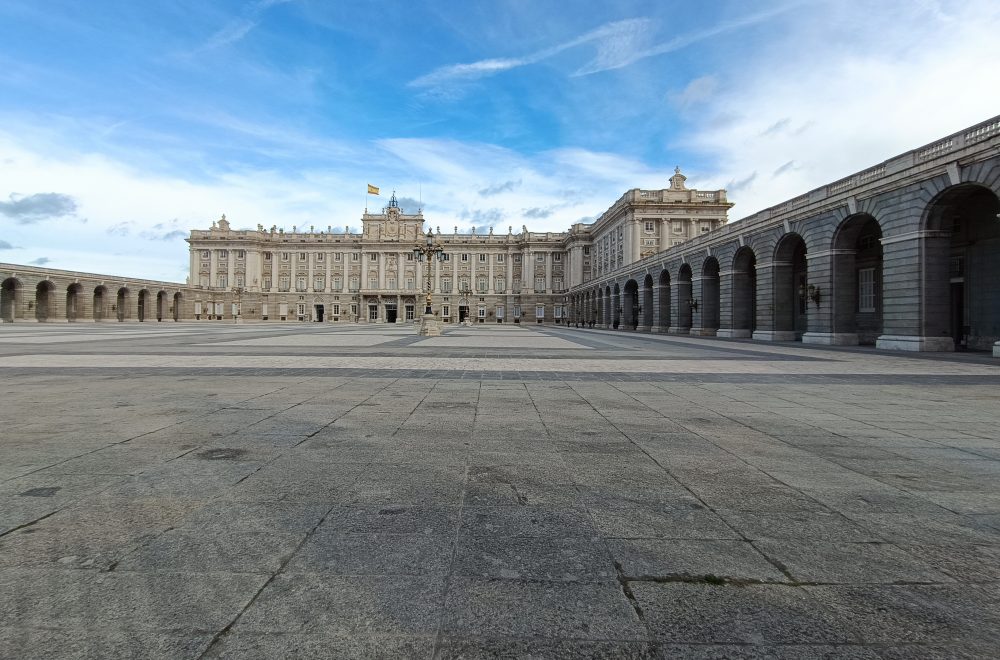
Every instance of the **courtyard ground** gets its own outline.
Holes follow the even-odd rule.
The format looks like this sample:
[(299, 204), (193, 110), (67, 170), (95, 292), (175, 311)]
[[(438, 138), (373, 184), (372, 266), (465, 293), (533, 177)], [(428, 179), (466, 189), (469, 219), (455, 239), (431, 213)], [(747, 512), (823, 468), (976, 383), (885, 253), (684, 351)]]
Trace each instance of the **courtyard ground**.
[(422, 339), (409, 326), (166, 324), (0, 324), (0, 658), (674, 658), (828, 658), (997, 657), (1000, 639), (1000, 360), (976, 356), (930, 356), (546, 327), (476, 326)]

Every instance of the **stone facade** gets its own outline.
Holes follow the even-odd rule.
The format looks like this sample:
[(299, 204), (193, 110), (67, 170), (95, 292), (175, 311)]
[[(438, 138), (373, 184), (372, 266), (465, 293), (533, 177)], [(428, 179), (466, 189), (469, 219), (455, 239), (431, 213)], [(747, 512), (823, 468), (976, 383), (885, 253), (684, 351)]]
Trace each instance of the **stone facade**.
[(947, 351), (962, 348), (1000, 352), (1000, 161), (1000, 118), (995, 118), (693, 239), (574, 287), (570, 293), (570, 320), (616, 329), (848, 345), (869, 342), (886, 349)]
[(420, 316), (423, 294), (430, 289), (434, 311), (447, 323), (569, 322), (625, 330), (829, 344), (875, 343), (879, 348), (906, 350), (1000, 349), (1000, 118), (994, 118), (728, 225), (726, 192), (688, 190), (678, 169), (665, 190), (629, 190), (592, 224), (576, 224), (566, 232), (464, 234), (433, 231), (444, 259), (421, 262), (412, 246), (427, 239), (423, 214), (406, 215), (393, 200), (379, 213), (364, 213), (361, 234), (270, 229), (232, 230), (224, 216), (209, 229), (192, 231), (190, 239), (190, 281), (185, 285), (0, 264), (0, 318), (6, 321), (35, 320), (238, 320), (404, 323)]

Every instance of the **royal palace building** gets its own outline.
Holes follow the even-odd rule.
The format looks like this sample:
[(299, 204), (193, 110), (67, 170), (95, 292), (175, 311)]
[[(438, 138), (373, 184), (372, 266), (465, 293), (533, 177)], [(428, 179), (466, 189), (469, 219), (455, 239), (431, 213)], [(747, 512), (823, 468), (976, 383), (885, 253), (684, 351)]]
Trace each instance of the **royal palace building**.
[(379, 213), (363, 213), (361, 233), (276, 228), (233, 229), (225, 216), (189, 237), (190, 275), (184, 284), (0, 263), (0, 319), (7, 321), (236, 321), (406, 324), (420, 318), (429, 291), (433, 314), (444, 324), (472, 323), (567, 324), (627, 331), (843, 345), (871, 344), (884, 349), (921, 351), (990, 350), (1000, 358), (1000, 117), (994, 117), (730, 223), (726, 190), (690, 190), (678, 168), (663, 190), (629, 189), (592, 223), (577, 223), (562, 232), (501, 231), (469, 232), (431, 226), (420, 211), (408, 215), (393, 198)]
[[(629, 190), (593, 224), (576, 224), (567, 232), (529, 232), (525, 226), (516, 234), (510, 226), (505, 233), (460, 233), (426, 225), (423, 213), (406, 214), (393, 196), (380, 213), (363, 213), (361, 233), (292, 229), (233, 230), (224, 216), (209, 229), (190, 232), (190, 283), (194, 288), (193, 315), (196, 320), (217, 320), (239, 314), (244, 320), (386, 323), (413, 323), (423, 311), (425, 294), (431, 292), (432, 308), (443, 323), (565, 323), (568, 317), (566, 294), (570, 288), (725, 224), (729, 207), (724, 190), (706, 192), (686, 189), (685, 178), (677, 169), (666, 190)], [(423, 261), (412, 248), (425, 244), (429, 233), (441, 257)]]

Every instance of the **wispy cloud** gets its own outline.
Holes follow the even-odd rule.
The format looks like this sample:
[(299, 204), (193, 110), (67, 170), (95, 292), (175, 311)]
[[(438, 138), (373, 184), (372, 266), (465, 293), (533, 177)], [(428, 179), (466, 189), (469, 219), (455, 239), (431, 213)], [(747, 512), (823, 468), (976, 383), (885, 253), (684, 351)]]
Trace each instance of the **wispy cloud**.
[(707, 75), (692, 80), (683, 90), (669, 94), (668, 98), (675, 106), (681, 110), (686, 110), (709, 101), (719, 88), (719, 82), (718, 78), (712, 75)]
[(598, 42), (598, 52), (590, 66), (600, 62), (602, 66), (616, 68), (622, 60), (630, 57), (640, 43), (645, 43), (653, 28), (653, 22), (647, 19), (628, 19), (608, 23), (571, 40), (521, 57), (484, 59), (476, 62), (443, 66), (413, 80), (409, 83), (409, 87), (434, 89), (449, 84), (465, 82), (489, 76), (516, 68), (540, 62), (572, 48), (594, 42)]
[(24, 196), (13, 193), (9, 197), (9, 201), (0, 202), (0, 214), (10, 218), (21, 224), (32, 224), (40, 221), (73, 215), (76, 211), (77, 205), (73, 197), (58, 193), (40, 193)]
[(706, 29), (678, 36), (657, 44), (655, 21), (645, 18), (627, 19), (608, 23), (568, 41), (520, 57), (484, 59), (475, 62), (442, 66), (409, 82), (410, 87), (434, 90), (490, 76), (524, 66), (535, 64), (571, 49), (590, 44), (596, 44), (596, 54), (574, 72), (572, 76), (584, 76), (625, 67), (641, 60), (675, 51), (708, 39), (767, 21), (804, 4), (804, 0), (797, 0), (760, 12), (720, 23)]
[(517, 180), (509, 180), (502, 183), (491, 185), (479, 190), (478, 194), (483, 197), (488, 197), (500, 194), (506, 192), (510, 192), (521, 186), (522, 183), (521, 178)]
[(16, 249), (12, 244), (7, 241), (3, 240), (0, 240), (0, 250), (7, 250)]
[(35, 259), (28, 262), (30, 265), (43, 266), (51, 262), (51, 260), (47, 257), (40, 257)]
[(750, 174), (740, 179), (735, 179), (731, 180), (725, 185), (725, 189), (729, 192), (736, 192), (744, 189), (751, 185), (757, 179), (757, 172), (755, 171)]
[(785, 130), (791, 123), (791, 118), (786, 117), (775, 122), (769, 126), (760, 133), (761, 136), (770, 136), (775, 135)]
[(786, 172), (796, 169), (798, 168), (796, 161), (792, 160), (785, 163), (780, 166), (774, 171), (773, 176), (777, 177), (778, 176)]
[(210, 36), (195, 52), (202, 52), (222, 48), (240, 41), (259, 25), (262, 14), (272, 6), (293, 2), (295, 0), (258, 0), (245, 6), (241, 16), (233, 19)]

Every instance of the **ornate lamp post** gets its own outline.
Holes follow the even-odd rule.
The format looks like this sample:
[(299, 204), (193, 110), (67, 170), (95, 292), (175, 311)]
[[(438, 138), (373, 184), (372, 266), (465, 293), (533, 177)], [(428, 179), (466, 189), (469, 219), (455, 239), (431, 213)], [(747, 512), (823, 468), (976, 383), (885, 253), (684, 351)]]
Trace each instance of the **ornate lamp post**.
[(425, 241), (414, 246), (412, 252), (416, 261), (426, 262), (426, 286), (425, 311), (421, 319), (419, 334), (425, 336), (439, 336), (441, 332), (440, 324), (434, 316), (432, 308), (432, 282), (431, 277), (432, 263), (435, 258), (440, 262), (443, 258), (444, 247), (434, 240), (432, 229), (428, 228)]
[(241, 297), (244, 292), (244, 288), (237, 286), (232, 288), (235, 299), (236, 312), (234, 315), (234, 323), (239, 323), (241, 314)]

